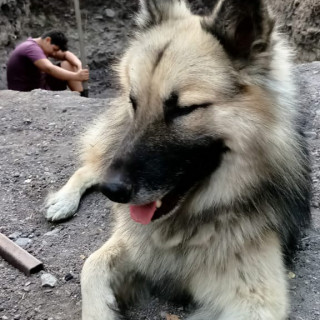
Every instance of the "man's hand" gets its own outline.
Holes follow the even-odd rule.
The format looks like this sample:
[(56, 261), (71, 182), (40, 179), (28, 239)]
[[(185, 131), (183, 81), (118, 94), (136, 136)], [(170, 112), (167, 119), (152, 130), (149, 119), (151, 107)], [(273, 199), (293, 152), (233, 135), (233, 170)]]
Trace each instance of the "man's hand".
[(89, 78), (89, 70), (87, 69), (82, 69), (76, 72), (78, 79), (76, 80), (83, 81), (87, 81)]

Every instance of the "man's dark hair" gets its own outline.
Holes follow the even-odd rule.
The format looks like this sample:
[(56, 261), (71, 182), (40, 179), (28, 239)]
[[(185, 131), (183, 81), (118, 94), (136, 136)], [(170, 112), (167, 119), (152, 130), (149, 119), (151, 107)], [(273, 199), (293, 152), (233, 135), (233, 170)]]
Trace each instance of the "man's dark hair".
[(68, 40), (64, 34), (60, 31), (56, 30), (53, 30), (46, 32), (40, 37), (43, 39), (47, 38), (45, 37), (50, 37), (51, 39), (51, 44), (55, 45), (59, 47), (61, 51), (67, 51), (68, 49), (67, 45), (68, 41)]

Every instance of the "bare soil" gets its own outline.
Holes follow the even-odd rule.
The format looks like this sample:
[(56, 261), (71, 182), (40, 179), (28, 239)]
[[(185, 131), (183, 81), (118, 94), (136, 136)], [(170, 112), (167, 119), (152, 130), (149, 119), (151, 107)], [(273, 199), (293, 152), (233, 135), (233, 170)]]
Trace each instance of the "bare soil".
[[(108, 106), (108, 100), (83, 98), (74, 93), (66, 92), (51, 92), (36, 90), (30, 93), (5, 91), (0, 91), (0, 201), (1, 205), (0, 218), (0, 232), (8, 236), (18, 232), (13, 238), (27, 238), (31, 241), (26, 247), (27, 251), (34, 255), (44, 263), (45, 271), (51, 273), (59, 280), (54, 288), (41, 287), (40, 273), (28, 277), (23, 274), (0, 258), (0, 319), (19, 320), (56, 320), (79, 319), (81, 306), (80, 283), (80, 272), (85, 259), (108, 239), (110, 231), (109, 201), (101, 194), (93, 189), (83, 198), (78, 212), (74, 218), (61, 224), (53, 224), (46, 221), (42, 213), (43, 203), (47, 193), (62, 186), (77, 167), (76, 148), (77, 137), (97, 114), (101, 113)], [(305, 132), (309, 142), (312, 161), (313, 196), (312, 200), (313, 226), (303, 238), (295, 260), (295, 267), (288, 271), (292, 307), (291, 320), (318, 320), (320, 316), (320, 171), (320, 62), (297, 66), (296, 78), (300, 84), (301, 108), (306, 119)], [(155, 320), (164, 318), (166, 311), (178, 315), (183, 319), (187, 311), (181, 306), (151, 297), (151, 300), (142, 305), (134, 307), (127, 312), (127, 319), (138, 319)], [(68, 274), (72, 274), (72, 279), (66, 280)]]

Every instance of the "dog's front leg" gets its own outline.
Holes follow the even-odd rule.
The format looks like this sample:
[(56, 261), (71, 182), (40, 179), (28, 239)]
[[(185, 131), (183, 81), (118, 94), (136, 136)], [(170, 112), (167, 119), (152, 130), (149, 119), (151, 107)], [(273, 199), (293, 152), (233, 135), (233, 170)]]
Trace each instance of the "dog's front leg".
[(120, 319), (120, 316), (116, 299), (117, 292), (115, 292), (115, 288), (121, 288), (126, 280), (129, 268), (130, 270), (130, 263), (127, 261), (125, 244), (115, 235), (113, 235), (108, 242), (90, 256), (85, 263), (82, 271), (81, 280), (82, 302), (82, 320), (113, 320)]
[(46, 201), (45, 210), (45, 216), (48, 220), (53, 221), (57, 221), (66, 219), (71, 217), (76, 211), (79, 205), (80, 200), (83, 193), (89, 188), (96, 184), (98, 184), (100, 175), (96, 169), (92, 165), (88, 164), (78, 169), (74, 174), (73, 174), (65, 185), (58, 191), (54, 193), (49, 195)]
[(191, 280), (189, 290), (193, 296), (195, 301), (202, 307), (187, 320), (285, 320), (288, 316), (288, 303), (286, 274), (281, 252), (281, 243), (277, 233), (270, 231), (264, 235), (260, 235), (261, 238), (253, 243), (249, 242), (238, 252), (232, 255), (228, 255), (222, 268), (205, 268), (200, 272), (195, 273)]

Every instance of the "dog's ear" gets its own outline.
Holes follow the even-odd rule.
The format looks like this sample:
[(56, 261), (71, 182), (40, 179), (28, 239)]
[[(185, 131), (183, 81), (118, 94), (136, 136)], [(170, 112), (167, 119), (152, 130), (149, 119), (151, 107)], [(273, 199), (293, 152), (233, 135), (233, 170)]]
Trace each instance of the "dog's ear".
[(145, 29), (162, 23), (169, 20), (175, 20), (183, 18), (190, 15), (190, 11), (187, 6), (184, 0), (140, 0), (140, 9), (137, 15), (136, 20), (137, 25), (142, 29)]
[(210, 32), (218, 39), (225, 49), (233, 58), (244, 59), (252, 58), (254, 54), (262, 52), (267, 50), (270, 42), (270, 35), (273, 29), (274, 21), (270, 17), (264, 0), (219, 0), (213, 10), (212, 15), (203, 19), (202, 24), (203, 28)]

